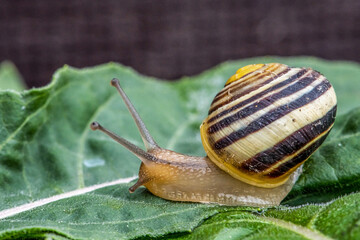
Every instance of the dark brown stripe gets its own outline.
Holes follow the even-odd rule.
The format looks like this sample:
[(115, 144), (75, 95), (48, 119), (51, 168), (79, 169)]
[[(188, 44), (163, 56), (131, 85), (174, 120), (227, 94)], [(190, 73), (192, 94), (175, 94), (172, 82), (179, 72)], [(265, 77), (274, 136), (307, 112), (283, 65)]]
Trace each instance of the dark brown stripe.
[[(253, 75), (254, 71), (253, 71), (249, 73), (245, 75), (247, 76), (243, 76), (238, 79), (227, 85), (224, 85), (224, 87), (215, 97), (213, 101), (213, 104), (224, 96), (219, 96), (224, 94), (230, 89), (237, 88), (235, 89), (242, 88), (243, 88), (245, 83), (245, 86), (249, 83), (253, 82), (259, 79), (264, 77), (269, 74), (270, 71), (275, 71), (276, 70), (282, 66), (280, 65), (271, 66), (271, 68), (266, 64), (261, 68), (255, 71), (258, 71), (254, 74)], [(250, 78), (242, 81), (238, 81), (243, 78), (249, 76), (249, 74), (253, 74)]]
[[(229, 90), (234, 88), (235, 86), (236, 88), (236, 89), (245, 87), (244, 86), (244, 82), (239, 82), (238, 80), (234, 81), (232, 86), (228, 87), (227, 86), (229, 85), (225, 85), (223, 89), (215, 96), (211, 104), (211, 106), (213, 106), (217, 101), (221, 100), (224, 96)], [(261, 73), (257, 73), (252, 77), (256, 77), (257, 80), (258, 78), (259, 77), (266, 75), (262, 73)], [(210, 108), (209, 112), (214, 110), (211, 109), (216, 107), (217, 106)]]
[(221, 149), (229, 146), (240, 139), (245, 137), (263, 128), (289, 113), (290, 112), (310, 103), (325, 93), (331, 87), (330, 83), (326, 80), (324, 80), (314, 88), (314, 89), (298, 98), (292, 102), (281, 106), (271, 111), (250, 123), (244, 128), (234, 132), (228, 135), (217, 141), (214, 145), (215, 149)]
[[(300, 80), (280, 91), (274, 94), (260, 100), (240, 110), (234, 114), (219, 121), (215, 123), (208, 128), (208, 133), (214, 133), (230, 125), (234, 122), (247, 117), (269, 106), (279, 99), (289, 96), (307, 87), (317, 79), (315, 76), (311, 75)], [(268, 89), (268, 92), (270, 92), (274, 89)], [(235, 109), (237, 105), (229, 109)]]
[(289, 169), (290, 169), (303, 162), (310, 157), (312, 153), (316, 151), (317, 149), (323, 142), (326, 138), (329, 133), (329, 132), (326, 134), (317, 141), (312, 144), (308, 148), (292, 159), (284, 163), (277, 168), (275, 169), (271, 172), (265, 175), (266, 176), (272, 178), (277, 178), (285, 174), (286, 173), (288, 173)]
[[(238, 87), (236, 86), (243, 87), (242, 81), (237, 83), (235, 82), (239, 80), (239, 79), (232, 83), (235, 83), (233, 86), (226, 88), (228, 87), (225, 87), (229, 85), (225, 85), (223, 89), (217, 94), (216, 95), (213, 100), (211, 104), (212, 105), (218, 101), (219, 100), (223, 98), (223, 96), (221, 96), (230, 90), (228, 89), (232, 89), (234, 87)], [(261, 73), (257, 73), (252, 77), (257, 77), (259, 75), (263, 76), (265, 74)]]
[[(223, 86), (225, 87), (217, 94), (216, 95), (214, 99), (214, 102), (219, 96), (220, 95), (228, 91), (228, 89), (233, 88), (231, 87), (236, 86), (243, 83), (244, 82), (237, 83), (236, 82), (241, 79), (245, 77), (254, 72), (254, 71), (251, 72), (243, 76), (231, 83)], [(266, 64), (264, 66), (257, 70), (257, 71), (261, 71), (263, 72), (258, 72), (255, 74), (254, 74), (252, 78), (259, 75), (263, 76), (266, 72), (265, 70), (269, 68), (268, 67)], [(226, 87), (232, 84), (233, 84), (234, 85), (229, 88)], [(236, 83), (237, 84), (234, 84), (232, 83)]]
[(327, 112), (323, 117), (309, 124), (298, 130), (294, 133), (290, 135), (276, 145), (269, 149), (259, 153), (250, 159), (247, 160), (241, 164), (240, 168), (246, 171), (255, 173), (264, 171), (280, 161), (286, 157), (295, 153), (312, 141), (324, 132), (328, 130), (335, 120), (336, 112), (337, 108), (336, 104), (332, 109)]
[[(211, 106), (209, 110), (208, 115), (210, 114), (220, 107), (221, 107), (245, 95), (279, 78), (280, 77), (290, 71), (290, 68), (288, 68), (284, 70), (276, 75), (277, 76), (272, 77), (265, 81), (245, 91), (235, 95), (229, 99), (223, 102), (216, 105), (214, 104), (221, 98), (217, 99), (215, 96), (215, 99), (212, 101)], [(240, 89), (244, 87), (243, 85), (237, 86), (239, 85), (236, 85), (231, 88), (227, 89), (227, 90), (231, 89), (232, 92), (236, 92), (239, 88)], [(252, 82), (257, 81), (259, 78), (264, 76), (264, 74), (261, 75), (253, 79), (252, 78)]]
[[(303, 70), (299, 72), (285, 80), (251, 97), (237, 104), (230, 108), (225, 110), (213, 117), (208, 120), (208, 123), (210, 123), (225, 115), (254, 101), (262, 97), (270, 92), (280, 88), (295, 81), (305, 74), (308, 70), (304, 69)], [(232, 101), (236, 100), (236, 99), (241, 97), (243, 95), (236, 95), (230, 100)], [(273, 78), (275, 79), (269, 79), (269, 82), (264, 83), (267, 84), (277, 78)]]

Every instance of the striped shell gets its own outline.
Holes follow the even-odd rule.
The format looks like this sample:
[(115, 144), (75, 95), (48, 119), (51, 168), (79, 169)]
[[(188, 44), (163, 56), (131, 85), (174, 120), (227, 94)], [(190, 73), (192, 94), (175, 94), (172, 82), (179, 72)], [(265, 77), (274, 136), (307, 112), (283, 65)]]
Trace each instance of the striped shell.
[(215, 97), (211, 105), (208, 116), (201, 125), (201, 136), (205, 150), (211, 160), (219, 167), (234, 177), (252, 185), (268, 188), (276, 187), (284, 183), (289, 177), (320, 145), (325, 139), (333, 125), (336, 113), (336, 96), (333, 88), (327, 79), (318, 72), (307, 68), (295, 68), (276, 63), (250, 65), (239, 69), (227, 82), (224, 87)]

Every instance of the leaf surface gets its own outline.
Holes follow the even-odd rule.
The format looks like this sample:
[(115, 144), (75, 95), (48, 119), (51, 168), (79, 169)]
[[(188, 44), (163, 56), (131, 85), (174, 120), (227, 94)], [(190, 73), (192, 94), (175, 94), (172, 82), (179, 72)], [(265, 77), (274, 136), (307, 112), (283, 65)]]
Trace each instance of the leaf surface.
[(14, 64), (8, 61), (4, 61), (0, 63), (0, 90), (6, 90), (8, 89), (13, 90), (20, 91), (25, 89), (25, 84), (20, 74), (16, 68)]
[[(359, 65), (354, 63), (325, 61), (313, 58), (280, 58), (264, 57), (224, 63), (197, 76), (184, 78), (174, 83), (166, 82), (140, 75), (132, 70), (114, 63), (79, 70), (66, 66), (56, 72), (52, 83), (46, 87), (22, 92), (4, 91), (0, 94), (0, 237), (29, 237), (44, 236), (53, 238), (100, 239), (107, 233), (108, 239), (153, 237), (194, 238), (198, 236), (225, 236), (224, 231), (235, 236), (247, 236), (251, 239), (266, 236), (272, 238), (289, 236), (303, 238), (295, 229), (299, 225), (301, 230), (315, 231), (316, 236), (339, 239), (345, 231), (347, 239), (359, 238), (359, 212), (355, 194), (342, 198), (344, 194), (358, 191), (360, 187), (360, 146), (360, 111), (357, 107), (360, 101)], [(337, 92), (339, 114), (333, 130), (324, 144), (304, 166), (304, 172), (281, 208), (276, 209), (258, 209), (242, 207), (233, 208), (210, 205), (169, 202), (153, 196), (143, 189), (131, 195), (126, 191), (130, 184), (113, 185), (99, 188), (93, 191), (51, 201), (52, 197), (74, 192), (104, 183), (136, 175), (140, 161), (103, 134), (90, 131), (89, 124), (95, 120), (137, 145), (143, 145), (134, 123), (117, 93), (109, 84), (110, 79), (117, 77), (143, 119), (154, 138), (160, 146), (187, 154), (204, 155), (199, 133), (199, 126), (206, 115), (209, 104), (228, 78), (241, 66), (261, 62), (280, 62), (293, 66), (305, 66), (314, 68), (328, 77)], [(1, 216), (23, 205), (37, 203), (50, 198), (50, 202), (36, 207), (21, 211), (14, 215)], [(332, 201), (337, 198), (333, 203), (302, 206), (295, 208), (285, 206)], [(336, 203), (340, 212), (332, 210), (325, 213), (322, 209)], [(328, 225), (331, 219), (334, 225), (343, 220), (344, 224), (337, 230)], [(353, 206), (356, 212), (341, 216), (341, 211), (348, 212), (348, 206)], [(316, 217), (315, 225), (306, 225), (320, 211), (322, 218)], [(222, 223), (214, 227), (213, 220), (218, 218)]]

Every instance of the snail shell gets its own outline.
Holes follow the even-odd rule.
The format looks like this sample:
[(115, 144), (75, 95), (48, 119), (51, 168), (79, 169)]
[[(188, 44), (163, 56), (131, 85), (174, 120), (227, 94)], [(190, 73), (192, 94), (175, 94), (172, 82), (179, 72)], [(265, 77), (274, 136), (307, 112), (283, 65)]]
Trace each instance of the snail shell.
[(249, 184), (261, 187), (272, 188), (283, 184), (289, 177), (320, 145), (325, 139), (333, 125), (336, 113), (336, 96), (333, 88), (327, 79), (318, 72), (311, 69), (301, 68), (292, 68), (282, 64), (273, 63), (251, 65), (241, 68), (226, 82), (225, 86), (216, 96), (211, 105), (208, 116), (201, 125), (201, 137), (206, 152), (211, 160), (220, 168), (236, 178)]
[(138, 181), (129, 189), (131, 193), (142, 185), (155, 195), (169, 200), (224, 204), (229, 205), (272, 206), (278, 205), (291, 189), (297, 179), (301, 164), (316, 150), (326, 137), (334, 123), (336, 112), (336, 98), (334, 90), (326, 78), (314, 70), (303, 68), (293, 68), (279, 63), (249, 65), (240, 69), (226, 82), (224, 87), (215, 97), (210, 107), (209, 114), (200, 127), (201, 138), (207, 157), (194, 157), (160, 148), (153, 139), (133, 106), (115, 78), (110, 83), (116, 87), (135, 121), (146, 147), (145, 151), (106, 129), (96, 122), (91, 123), (92, 130), (99, 129), (121, 144), (141, 159)]

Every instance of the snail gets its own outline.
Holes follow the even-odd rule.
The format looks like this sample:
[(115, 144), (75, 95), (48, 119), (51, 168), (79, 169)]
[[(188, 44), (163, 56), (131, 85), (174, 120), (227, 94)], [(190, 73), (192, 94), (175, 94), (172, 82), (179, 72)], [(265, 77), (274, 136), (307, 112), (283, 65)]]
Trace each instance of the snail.
[(241, 68), (227, 81), (224, 87), (215, 97), (210, 107), (208, 115), (200, 127), (201, 138), (207, 156), (203, 157), (190, 156), (163, 149), (156, 143), (120, 85), (119, 80), (113, 79), (110, 84), (115, 87), (124, 101), (138, 128), (146, 148), (145, 151), (106, 129), (97, 122), (91, 123), (91, 130), (101, 130), (136, 155), (141, 161), (138, 180), (128, 191), (133, 192), (140, 186), (145, 186), (152, 194), (168, 200), (207, 203), (215, 203), (223, 205), (272, 206), (279, 205), (292, 188), (301, 172), (301, 166), (322, 143), (331, 129), (335, 120), (337, 104), (335, 92), (328, 80), (318, 72), (308, 68), (297, 68), (277, 63), (249, 65)]

